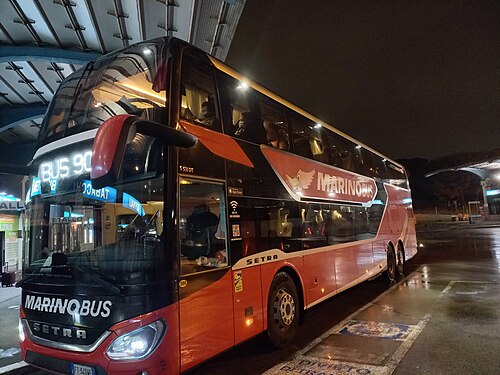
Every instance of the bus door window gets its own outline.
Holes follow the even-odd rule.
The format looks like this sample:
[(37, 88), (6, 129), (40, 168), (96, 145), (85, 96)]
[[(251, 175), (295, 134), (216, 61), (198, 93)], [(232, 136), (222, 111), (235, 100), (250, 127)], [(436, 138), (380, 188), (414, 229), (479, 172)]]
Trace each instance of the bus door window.
[(323, 137), (323, 129), (321, 125), (313, 123), (312, 121), (296, 114), (291, 115), (291, 121), (293, 136), (293, 140), (295, 153), (308, 158), (328, 163), (329, 161), (328, 153), (326, 152)]
[(248, 86), (245, 82), (241, 82), (234, 78), (221, 72), (217, 72), (217, 75), (224, 121), (225, 125), (225, 133), (253, 143), (264, 143), (265, 139), (265, 133), (260, 120), (255, 100), (256, 94), (255, 90)]
[(285, 110), (282, 105), (260, 94), (259, 99), (261, 117), (263, 125), (266, 131), (266, 143), (271, 146), (278, 149), (288, 151), (289, 149), (288, 129), (285, 116)]
[(216, 131), (221, 131), (221, 124), (218, 113), (213, 68), (197, 59), (186, 52), (183, 56), (181, 83), (181, 103), (180, 116), (181, 120), (188, 121)]
[(179, 236), (181, 244), (181, 274), (185, 275), (210, 269), (228, 266), (227, 232), (226, 227), (227, 226), (225, 197), (223, 184), (210, 182), (200, 181), (182, 177), (180, 185)]

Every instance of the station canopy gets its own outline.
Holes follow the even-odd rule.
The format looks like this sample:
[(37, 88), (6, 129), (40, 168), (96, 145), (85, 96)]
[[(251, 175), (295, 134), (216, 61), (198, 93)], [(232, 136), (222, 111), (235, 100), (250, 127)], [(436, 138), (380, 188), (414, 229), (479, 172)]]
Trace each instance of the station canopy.
[[(86, 63), (102, 55), (137, 42), (163, 36), (174, 36), (191, 43), (221, 60), (225, 60), (246, 0), (50, 0), (11, 0), (2, 2), (0, 16), (0, 163), (14, 160), (19, 164), (26, 164), (31, 160), (40, 126), (47, 107), (62, 80)], [(7, 194), (19, 194), (18, 189), (20, 177), (3, 177), (0, 189)], [(11, 184), (16, 185), (15, 191), (11, 191)]]

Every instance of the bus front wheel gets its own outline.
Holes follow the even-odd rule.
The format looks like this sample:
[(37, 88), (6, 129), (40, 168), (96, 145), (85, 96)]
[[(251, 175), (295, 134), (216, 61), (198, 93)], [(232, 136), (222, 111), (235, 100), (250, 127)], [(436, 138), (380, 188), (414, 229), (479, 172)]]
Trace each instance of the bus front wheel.
[(299, 320), (299, 302), (297, 289), (294, 282), (287, 272), (281, 272), (276, 274), (271, 285), (268, 302), (267, 322), (268, 324), (268, 336), (273, 346), (280, 348), (284, 347), (292, 341), (297, 333)]

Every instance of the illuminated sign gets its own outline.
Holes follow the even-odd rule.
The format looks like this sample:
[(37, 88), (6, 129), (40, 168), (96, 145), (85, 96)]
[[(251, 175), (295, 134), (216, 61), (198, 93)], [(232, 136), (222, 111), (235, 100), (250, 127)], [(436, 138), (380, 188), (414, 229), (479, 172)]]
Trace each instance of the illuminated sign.
[(11, 231), (15, 230), (13, 228), (13, 224), (0, 223), (0, 231)]
[(24, 209), (24, 205), (23, 203), (19, 201), (14, 201), (16, 202), (9, 201), (11, 202), (0, 202), (0, 210), (9, 210), (7, 211), (14, 210), (22, 210)]
[(0, 202), (11, 201), (19, 201), (20, 199), (10, 194), (7, 195), (6, 193), (0, 193)]
[(491, 196), (500, 195), (500, 189), (496, 189), (494, 190), (487, 190), (486, 192), (486, 196)]
[(54, 178), (50, 178), (50, 184), (51, 194), (55, 194), (57, 190), (57, 188), (58, 180)]
[(51, 182), (51, 190), (56, 190), (52, 188), (52, 180), (58, 180), (81, 175), (90, 172), (91, 168), (91, 161), (92, 151), (88, 150), (80, 153), (74, 153), (68, 156), (62, 156), (56, 159), (47, 161), (41, 163), (38, 172), (38, 176), (42, 182)]
[(93, 189), (91, 181), (85, 180), (82, 184), (83, 196), (87, 198), (95, 199), (96, 200), (111, 203), (116, 203), (117, 190), (113, 188), (109, 187), (105, 187), (100, 189)]
[(144, 209), (139, 201), (130, 195), (126, 193), (123, 193), (123, 207), (129, 208), (130, 209), (142, 216), (146, 215)]
[(55, 217), (51, 219), (51, 222), (54, 224), (62, 224), (76, 222), (83, 222), (83, 217)]
[(29, 187), (27, 191), (25, 199), (25, 203), (27, 204), (31, 202), (31, 187)]
[(41, 186), (41, 182), (40, 178), (34, 177), (32, 181), (31, 192), (31, 197), (33, 197), (41, 194), (42, 193)]

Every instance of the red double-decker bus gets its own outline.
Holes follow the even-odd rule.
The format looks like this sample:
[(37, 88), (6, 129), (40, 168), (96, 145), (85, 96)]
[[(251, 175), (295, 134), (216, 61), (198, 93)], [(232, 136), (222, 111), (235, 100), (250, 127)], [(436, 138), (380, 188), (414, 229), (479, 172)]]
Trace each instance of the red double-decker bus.
[(403, 167), (252, 82), (197, 48), (174, 38), (163, 38), (130, 46), (92, 62), (65, 79), (53, 99), (41, 128), (38, 147), (30, 168), (26, 229), (29, 264), (22, 282), (22, 303), (19, 326), (23, 359), (31, 365), (59, 373), (84, 374), (173, 374), (189, 369), (235, 345), (266, 331), (273, 345), (281, 347), (292, 341), (306, 309), (385, 271), (393, 281), (402, 275), (405, 261), (417, 252), (410, 192)]

